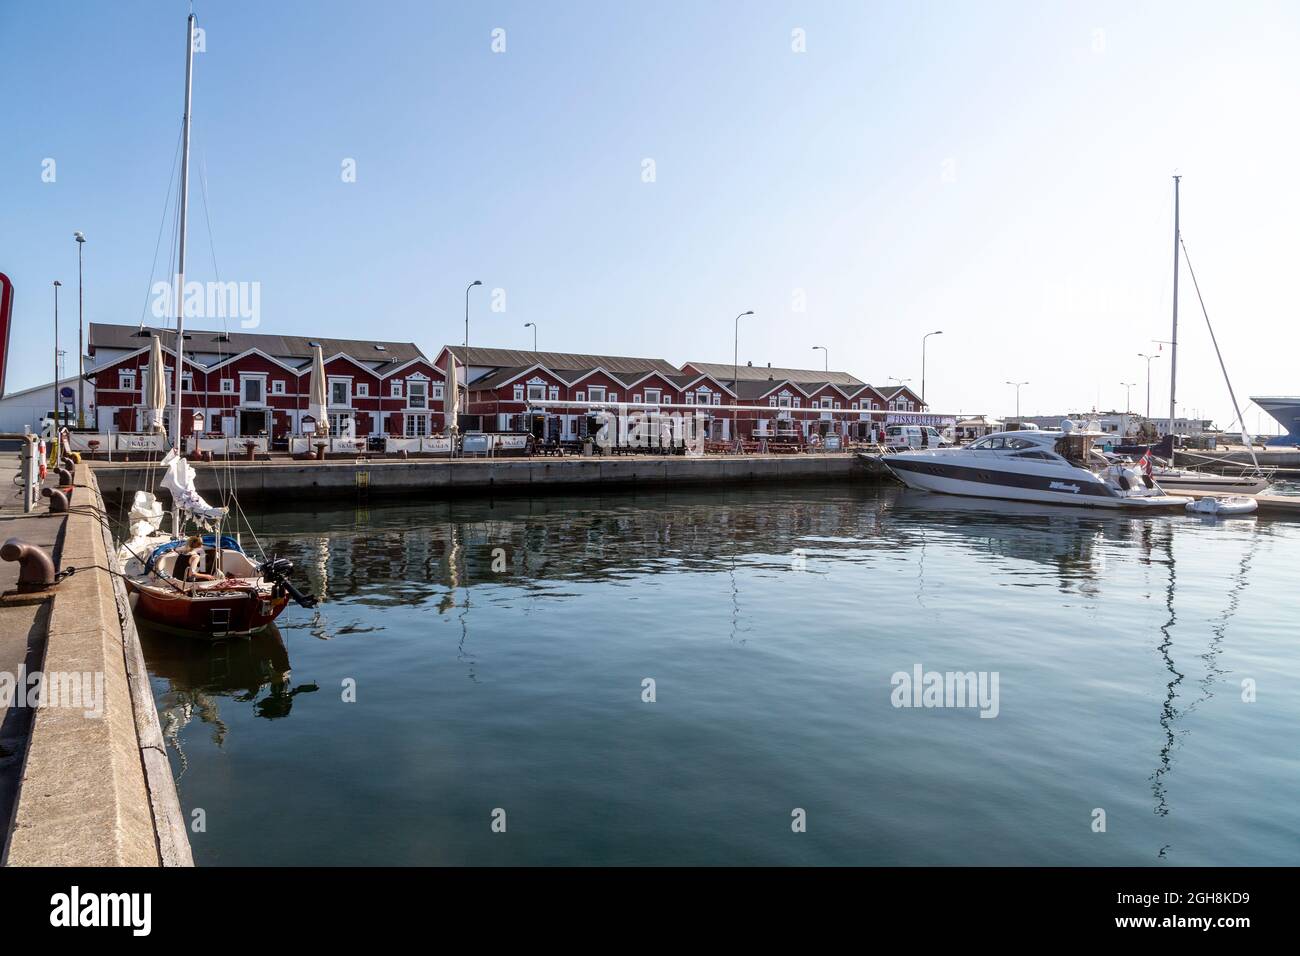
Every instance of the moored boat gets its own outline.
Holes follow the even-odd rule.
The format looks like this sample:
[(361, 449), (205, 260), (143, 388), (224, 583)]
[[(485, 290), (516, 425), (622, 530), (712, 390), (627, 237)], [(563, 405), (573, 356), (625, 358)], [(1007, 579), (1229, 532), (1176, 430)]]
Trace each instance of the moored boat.
[(1102, 433), (1078, 428), (1066, 421), (1061, 430), (998, 432), (963, 447), (902, 452), (880, 456), (879, 461), (907, 487), (948, 494), (1078, 506), (1146, 511), (1185, 506), (1186, 498), (1166, 494), (1157, 483), (1130, 465), (1110, 463), (1092, 447)]
[[(195, 472), (183, 455), (182, 409), (184, 353), (184, 277), (195, 15), (187, 17), (185, 108), (183, 116), (177, 262), (174, 296), (178, 312), (173, 358), (175, 375), (170, 427), (171, 448), (161, 462), (161, 487), (171, 495), (170, 530), (163, 533), (164, 511), (152, 491), (136, 491), (130, 515), (128, 538), (120, 546), (118, 553), (135, 615), (153, 626), (175, 632), (215, 637), (252, 634), (266, 628), (287, 605), (290, 598), (307, 607), (315, 606), (315, 598), (300, 593), (288, 579), (292, 563), (274, 557), (256, 562), (245, 554), (237, 538), (220, 534), (229, 507), (211, 505), (195, 490)], [(162, 433), (166, 400), (166, 366), (159, 337), (153, 336), (146, 380), (147, 430)]]

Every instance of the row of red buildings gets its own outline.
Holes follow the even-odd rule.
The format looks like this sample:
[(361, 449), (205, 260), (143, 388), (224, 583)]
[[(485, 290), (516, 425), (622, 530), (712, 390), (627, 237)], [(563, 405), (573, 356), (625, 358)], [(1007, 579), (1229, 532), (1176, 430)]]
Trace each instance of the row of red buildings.
[[(595, 427), (591, 413), (614, 405), (686, 415), (703, 420), (706, 437), (716, 440), (781, 435), (837, 434), (848, 438), (863, 437), (887, 421), (920, 421), (925, 410), (919, 397), (906, 387), (877, 388), (848, 373), (690, 362), (678, 367), (662, 359), (498, 349), (446, 346), (431, 360), (415, 344), (196, 330), (185, 333), (182, 431), (191, 434), (197, 419), (202, 433), (231, 436), (266, 435), (275, 440), (304, 432), (313, 349), (319, 344), (325, 359), (330, 433), (413, 437), (446, 433), (446, 370), (454, 359), (462, 397), (460, 427), (463, 431), (530, 432), (541, 439), (581, 440)], [(159, 334), (167, 357), (169, 406), (174, 379), (175, 331), (91, 323), (89, 333), (87, 377), (94, 386), (99, 431), (128, 432), (141, 430), (151, 335)]]

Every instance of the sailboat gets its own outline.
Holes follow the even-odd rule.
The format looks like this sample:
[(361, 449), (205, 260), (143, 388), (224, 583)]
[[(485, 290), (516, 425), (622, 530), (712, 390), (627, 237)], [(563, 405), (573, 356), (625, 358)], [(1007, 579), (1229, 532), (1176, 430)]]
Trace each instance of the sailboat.
[[(1252, 495), (1264, 492), (1270, 485), (1274, 472), (1261, 468), (1243, 417), (1208, 315), (1180, 230), (1180, 175), (1174, 177), (1174, 247), (1171, 358), (1170, 404), (1167, 435), (1168, 463), (1154, 466), (1149, 473), (1164, 489), (1172, 493), (1223, 493), (1237, 495)], [(1242, 434), (1254, 468), (1241, 468), (1239, 474), (1212, 474), (1204, 471), (1174, 466), (1174, 434), (1176, 415), (1178, 328), (1178, 285), (1180, 266), (1180, 255), (1185, 258), (1237, 418), (1242, 426)], [(1153, 449), (1147, 448), (1147, 455), (1153, 454)]]
[[(185, 105), (183, 120), (177, 267), (175, 293), (177, 312), (173, 398), (170, 420), (171, 447), (161, 462), (161, 486), (171, 496), (170, 531), (162, 530), (167, 515), (152, 491), (136, 491), (129, 518), (129, 536), (120, 544), (118, 554), (135, 616), (157, 628), (187, 634), (221, 637), (259, 633), (273, 622), (292, 598), (305, 608), (315, 606), (316, 598), (301, 593), (289, 579), (293, 564), (282, 558), (256, 560), (245, 553), (237, 536), (221, 533), (229, 513), (228, 507), (210, 505), (195, 489), (195, 472), (184, 456), (182, 438), (182, 393), (184, 346), (184, 281), (195, 15), (187, 18)], [(160, 338), (152, 337), (146, 396), (146, 429), (157, 432), (165, 430), (166, 371)]]

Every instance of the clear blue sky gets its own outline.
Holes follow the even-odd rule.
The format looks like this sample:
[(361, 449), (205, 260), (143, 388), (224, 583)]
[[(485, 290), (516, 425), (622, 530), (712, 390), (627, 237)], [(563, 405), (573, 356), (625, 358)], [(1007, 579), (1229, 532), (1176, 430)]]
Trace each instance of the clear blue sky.
[[(260, 283), (262, 331), (413, 340), (429, 351), (462, 338), (463, 287), (474, 277), (506, 292), (504, 313), (476, 289), (472, 343), (529, 348), (535, 320), (542, 348), (731, 361), (733, 316), (743, 310), (740, 361), (820, 367), (825, 344), (833, 365), (882, 384), (894, 375), (920, 382), (920, 334), (932, 329), (927, 388), (937, 409), (1009, 414), (1018, 378), (1026, 414), (1124, 404), (1122, 381), (1136, 382), (1134, 407), (1145, 403), (1145, 365), (1135, 356), (1169, 335), (1173, 171), (1183, 173), (1183, 229), (1239, 393), (1300, 392), (1300, 324), (1293, 295), (1299, 203), (1292, 167), (1300, 149), (1300, 5), (1277, 3), (564, 3), (196, 2), (208, 49), (196, 58), (190, 279), (215, 276), (198, 177), (203, 170), (221, 278)], [(87, 233), (87, 320), (138, 323), (145, 302), (180, 122), (185, 2), (1, 2), (0, 267), (18, 287), (10, 390), (49, 380), (53, 278), (64, 281), (63, 336), (76, 336), (76, 228)], [(1180, 388), (1184, 411), (1233, 418), (1185, 273)], [(1155, 408), (1167, 407), (1167, 357), (1155, 363)], [(41, 182), (43, 159), (57, 160), (57, 181)], [(342, 182), (341, 163), (356, 159), (357, 182)], [(506, 30), (506, 53), (493, 54), (491, 32)], [(806, 53), (791, 51), (793, 29), (806, 30)], [(643, 159), (655, 160), (656, 182), (642, 182)]]

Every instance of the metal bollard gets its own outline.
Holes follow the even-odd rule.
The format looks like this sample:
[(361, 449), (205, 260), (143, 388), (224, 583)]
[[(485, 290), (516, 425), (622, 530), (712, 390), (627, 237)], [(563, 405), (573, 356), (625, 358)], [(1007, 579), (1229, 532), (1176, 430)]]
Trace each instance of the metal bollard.
[(6, 561), (17, 561), (20, 565), (17, 590), (21, 592), (41, 591), (49, 588), (55, 583), (56, 575), (52, 559), (40, 548), (18, 538), (9, 538), (0, 548), (0, 558)]
[(54, 514), (62, 514), (68, 512), (69, 505), (68, 496), (62, 491), (56, 488), (47, 488), (42, 489), (41, 495), (50, 500), (49, 513)]

